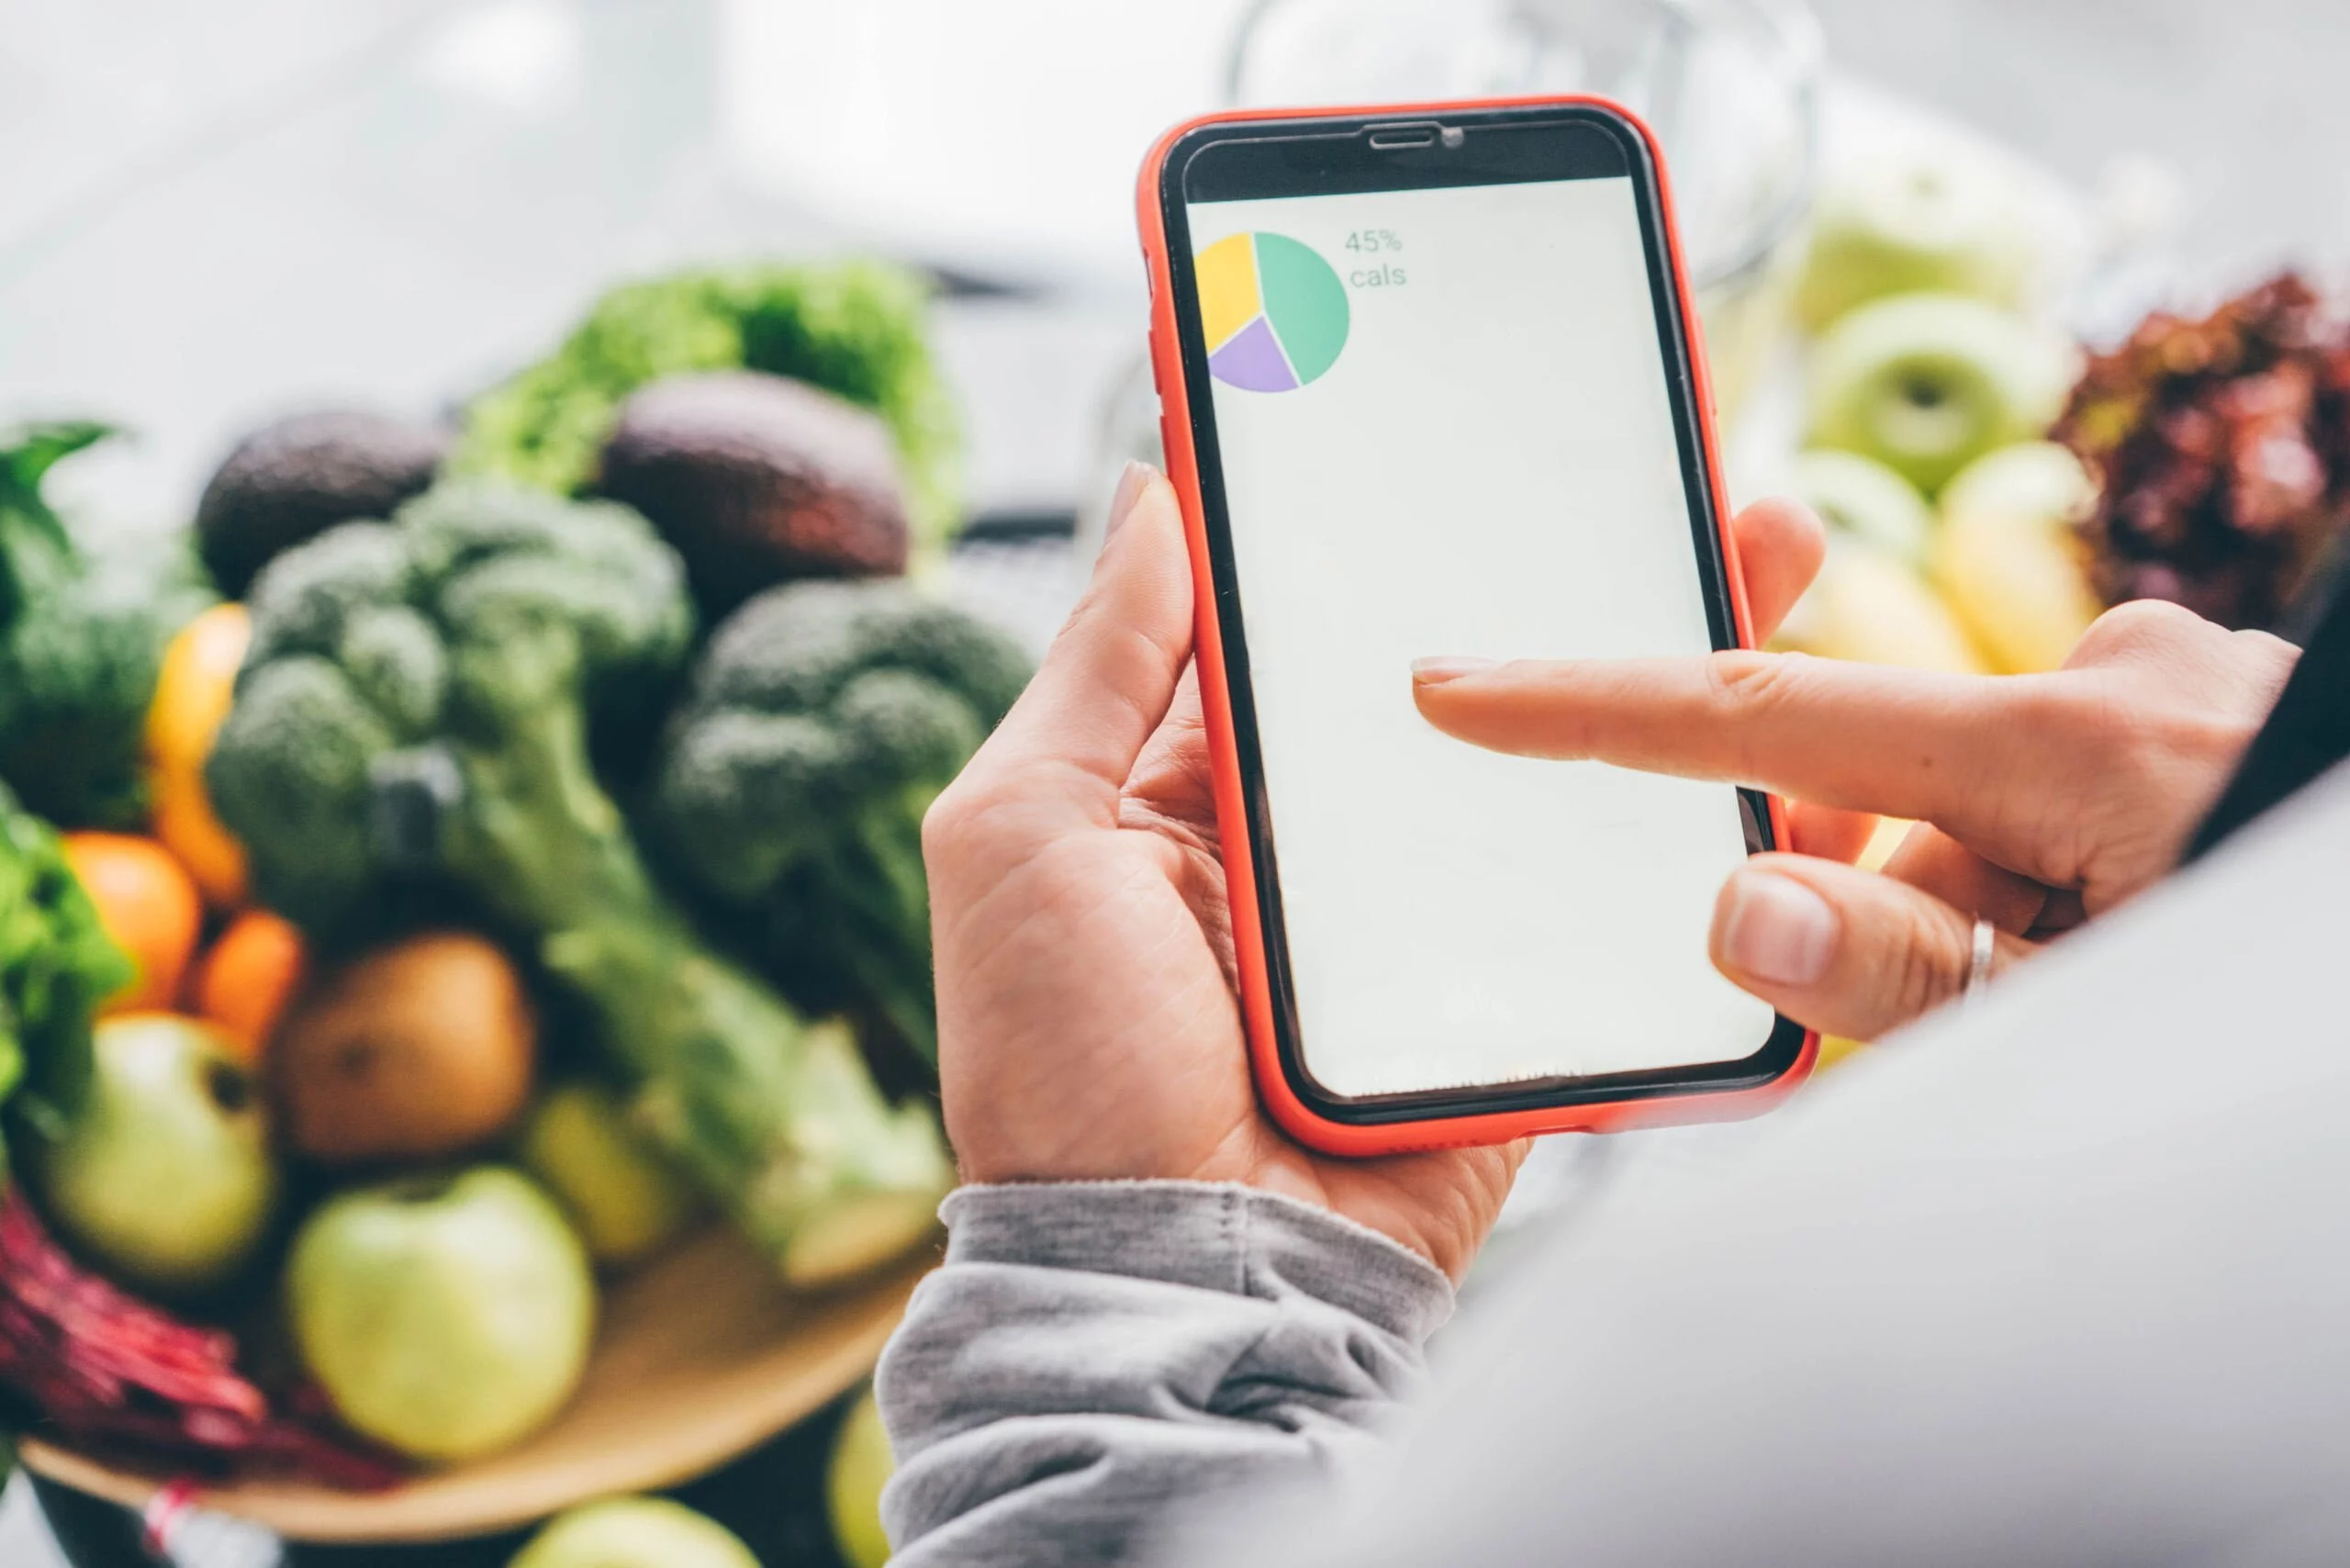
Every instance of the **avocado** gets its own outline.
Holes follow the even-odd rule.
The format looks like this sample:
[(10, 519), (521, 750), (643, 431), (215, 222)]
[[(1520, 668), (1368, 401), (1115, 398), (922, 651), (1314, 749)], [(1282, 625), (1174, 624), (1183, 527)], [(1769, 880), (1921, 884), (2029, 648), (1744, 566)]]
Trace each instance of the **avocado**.
[(262, 567), (277, 554), (338, 523), (354, 519), (386, 517), (399, 502), (428, 488), (453, 438), (444, 430), (363, 409), (331, 409), (297, 414), (264, 426), (241, 441), (214, 474), (200, 499), (195, 525), (199, 553), (222, 593), (241, 599)]
[(677, 375), (657, 381), (629, 397), (601, 453), (598, 491), (643, 512), (683, 556), (697, 602), (711, 621), (768, 587), (798, 578), (886, 576), (903, 572), (911, 547), (905, 488), (890, 429), (878, 416), (800, 381), (759, 373), (727, 371)]

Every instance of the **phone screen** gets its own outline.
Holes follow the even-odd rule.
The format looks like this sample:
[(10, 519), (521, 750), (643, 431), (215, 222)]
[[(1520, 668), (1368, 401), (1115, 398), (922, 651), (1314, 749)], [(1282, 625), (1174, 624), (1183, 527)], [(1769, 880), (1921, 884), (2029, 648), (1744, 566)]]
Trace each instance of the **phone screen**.
[(1264, 805), (1301, 1065), (1326, 1095), (1368, 1098), (1739, 1062), (1773, 1037), (1774, 1012), (1721, 978), (1707, 957), (1716, 893), (1751, 848), (1739, 790), (1592, 765), (1510, 758), (1441, 735), (1414, 708), (1409, 668), (1420, 655), (1595, 659), (1701, 655), (1716, 646), (1706, 566), (1656, 307), (1636, 183), (1624, 175), (1186, 201), (1184, 212)]

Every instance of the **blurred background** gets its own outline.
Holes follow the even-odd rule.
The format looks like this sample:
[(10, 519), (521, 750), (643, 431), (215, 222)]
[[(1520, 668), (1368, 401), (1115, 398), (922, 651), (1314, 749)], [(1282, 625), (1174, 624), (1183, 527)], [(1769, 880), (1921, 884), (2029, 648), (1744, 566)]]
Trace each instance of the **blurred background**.
[[(419, 424), (463, 422), (468, 405), (551, 352), (614, 286), (718, 264), (884, 257), (931, 291), (925, 332), (960, 436), (936, 483), (959, 535), (917, 568), (958, 602), (1040, 647), (1072, 598), (1117, 466), (1156, 449), (1131, 200), (1136, 162), (1165, 124), (1214, 106), (1584, 86), (1623, 95), (1659, 123), (1673, 162), (1723, 400), (1734, 491), (1798, 488), (1873, 551), (1795, 622), (1791, 636), (1819, 652), (1961, 667), (2033, 668), (2105, 600), (2157, 592), (2243, 624), (2278, 621), (2332, 543), (2345, 438), (2310, 434), (2322, 471), (2260, 537), (2290, 540), (2246, 566), (2229, 531), (2258, 533), (2245, 510), (2161, 527), (2120, 506), (2112, 452), (2055, 389), (1920, 381), (1909, 328), (1851, 326), (1873, 297), (1922, 286), (1971, 300), (2035, 343), (2113, 352), (2158, 308), (2197, 315), (2290, 266), (2331, 283), (2350, 243), (2350, 9), (2330, 0), (1568, 0), (1518, 6), (1393, 0), (0, 0), (0, 423), (86, 417), (129, 432), (58, 470), (49, 494), (98, 537), (137, 538), (185, 527), (227, 453), (267, 422), (316, 408), (366, 408)], [(822, 1479), (853, 1367), (798, 1425), (706, 1446), (698, 1499), (746, 1531), (771, 1562), (834, 1561)], [(1871, 432), (1875, 397), (1941, 408), (1987, 399), (2002, 433), (1922, 454)], [(276, 1534), (224, 1514), (172, 1510), (160, 1549), (208, 1568), (278, 1562)], [(56, 1485), (42, 1497), (80, 1564), (144, 1561), (136, 1518)], [(0, 1501), (0, 1562), (50, 1568), (67, 1561), (21, 1474)], [(2003, 442), (2039, 451), (2052, 428), (2089, 467), (1965, 486), (1954, 470)], [(2273, 298), (2228, 329), (2268, 347), (2313, 330)], [(1581, 1150), (1533, 1170), (1527, 1204), (1550, 1202), (1590, 1172)], [(350, 1541), (300, 1561), (409, 1561)], [(503, 1562), (518, 1538), (507, 1529), (466, 1561)], [(2155, 373), (2115, 359), (2108, 390)], [(2336, 354), (2322, 396), (2350, 392)]]
[[(1244, 0), (1169, 6), (1024, 3), (547, 0), (240, 0), (218, 9), (93, 0), (71, 6), (12, 6), (0, 117), (12, 153), (0, 178), (0, 407), (14, 414), (99, 407), (140, 434), (124, 507), (183, 508), (230, 440), (258, 419), (324, 396), (426, 409), (461, 398), (543, 347), (610, 282), (698, 259), (885, 249), (946, 273), (943, 343), (969, 426), (966, 492), (974, 511), (1069, 511), (1080, 500), (1091, 420), (1139, 305), (1129, 202), (1135, 152), (1168, 120), (1227, 100)], [(2350, 113), (2328, 78), (2350, 17), (2317, 0), (2147, 0), (2121, 25), (2096, 0), (1817, 0), (1830, 79), (1883, 90), (2024, 155), (2095, 215), (2120, 218), (2196, 286), (2237, 281), (2282, 260), (2333, 257), (2350, 236), (2350, 181), (2338, 159)], [(1396, 26), (1374, 0), (1340, 28)]]

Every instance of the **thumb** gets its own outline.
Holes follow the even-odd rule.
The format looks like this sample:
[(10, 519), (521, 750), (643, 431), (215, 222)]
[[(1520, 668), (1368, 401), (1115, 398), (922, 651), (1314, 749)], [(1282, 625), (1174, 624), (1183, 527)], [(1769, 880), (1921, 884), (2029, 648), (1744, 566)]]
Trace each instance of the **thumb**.
[(1051, 646), (1035, 678), (965, 773), (968, 783), (1013, 790), (1031, 804), (1073, 809), (1113, 824), (1119, 795), (1143, 746), (1167, 713), (1192, 650), (1192, 578), (1180, 511), (1172, 487), (1155, 469), (1133, 463), (1123, 476), (1112, 507), (1109, 533), (1087, 589)]
[[(1712, 959), (1729, 979), (1798, 1022), (1825, 1034), (1868, 1041), (1897, 1029), (1962, 992), (1972, 967), (1975, 916), (1897, 879), (1831, 861), (1794, 855), (1756, 856), (1729, 879), (1717, 902), (1711, 937)], [(2033, 945), (2000, 931), (1995, 937), (1992, 974), (2035, 950)]]

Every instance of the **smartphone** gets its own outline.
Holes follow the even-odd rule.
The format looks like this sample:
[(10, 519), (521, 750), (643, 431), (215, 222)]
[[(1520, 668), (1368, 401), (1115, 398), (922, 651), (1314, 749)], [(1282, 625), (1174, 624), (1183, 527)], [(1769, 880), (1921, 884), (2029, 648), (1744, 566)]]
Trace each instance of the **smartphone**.
[(1749, 645), (1744, 599), (1723, 506), (1702, 356), (1656, 141), (1630, 112), (1597, 99), (1550, 99), (1207, 116), (1170, 130), (1145, 162), (1137, 200), (1153, 301), (1152, 345), (1169, 473), (1181, 498), (1197, 587), (1197, 651), (1243, 1009), (1260, 1098), (1289, 1134), (1325, 1152), (1366, 1156), (1550, 1132), (1746, 1116), (1769, 1105), (1807, 1074), (1817, 1040), (1719, 976), (1707, 958), (1707, 928), (1718, 887), (1743, 857), (1781, 841), (1780, 808), (1762, 793), (1612, 768), (1498, 756), (1438, 734), (1414, 708), (1408, 666), (1421, 655), (1596, 658), (1691, 654)]

